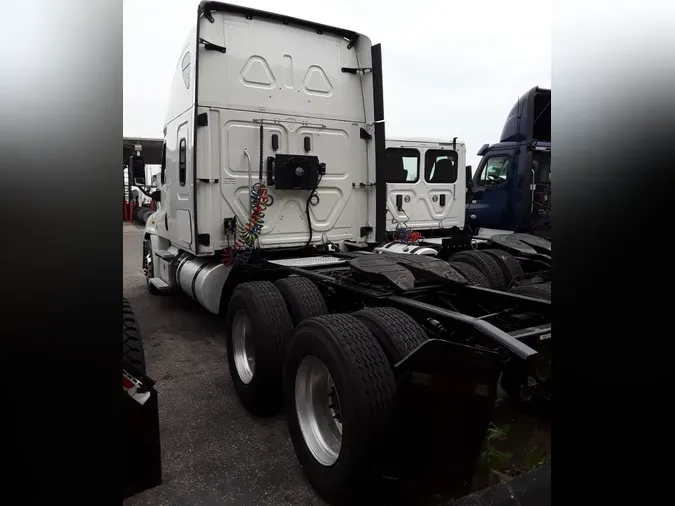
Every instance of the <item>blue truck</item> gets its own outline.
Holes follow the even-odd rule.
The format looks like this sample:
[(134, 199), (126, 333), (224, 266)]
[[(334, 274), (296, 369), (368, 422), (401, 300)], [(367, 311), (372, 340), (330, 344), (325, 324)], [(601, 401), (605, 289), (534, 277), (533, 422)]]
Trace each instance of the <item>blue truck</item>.
[(535, 86), (519, 98), (507, 117), (498, 144), (484, 144), (477, 153), (482, 158), (468, 186), (469, 192), (466, 224), (473, 229), (494, 229), (533, 234), (550, 240), (551, 233), (551, 90)]

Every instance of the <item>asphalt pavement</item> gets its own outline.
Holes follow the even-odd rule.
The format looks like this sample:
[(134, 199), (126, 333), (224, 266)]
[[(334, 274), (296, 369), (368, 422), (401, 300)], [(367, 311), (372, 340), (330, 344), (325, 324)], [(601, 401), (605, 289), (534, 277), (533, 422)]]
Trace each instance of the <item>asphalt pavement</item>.
[[(163, 465), (163, 484), (126, 500), (125, 506), (213, 505), (302, 506), (326, 505), (306, 481), (295, 455), (283, 415), (268, 419), (260, 419), (249, 414), (239, 403), (228, 369), (225, 348), (224, 320), (208, 312), (197, 303), (182, 293), (171, 295), (152, 295), (147, 291), (141, 263), (142, 230), (139, 226), (125, 223), (123, 227), (123, 255), (124, 267), (123, 292), (133, 307), (143, 336), (148, 375), (157, 382)], [(525, 448), (535, 439), (542, 439), (550, 454), (550, 435), (532, 435), (532, 421), (516, 422), (509, 414), (509, 421), (519, 428), (510, 445)], [(485, 497), (486, 492), (466, 497), (461, 504), (503, 504)]]
[(123, 293), (131, 303), (143, 335), (148, 375), (157, 382), (163, 464), (163, 484), (126, 500), (124, 505), (250, 505), (263, 506), (304, 505), (325, 505), (306, 481), (294, 453), (283, 416), (262, 420), (248, 414), (238, 401), (228, 370), (224, 341), (224, 321), (219, 317), (211, 314), (183, 294), (154, 296), (147, 291), (141, 264), (142, 228), (126, 223), (123, 227), (124, 274)]

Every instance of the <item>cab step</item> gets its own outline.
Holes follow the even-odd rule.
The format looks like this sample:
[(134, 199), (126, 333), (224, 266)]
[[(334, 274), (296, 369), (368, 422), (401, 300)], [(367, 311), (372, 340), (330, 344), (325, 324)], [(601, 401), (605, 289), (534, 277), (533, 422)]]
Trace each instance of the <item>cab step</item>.
[(155, 254), (159, 257), (165, 260), (171, 260), (177, 256), (177, 252), (173, 252), (168, 250), (161, 249), (157, 249), (156, 251), (155, 249)]
[(162, 292), (166, 292), (170, 291), (171, 286), (162, 280), (163, 279), (157, 278), (150, 278), (149, 281), (156, 289)]

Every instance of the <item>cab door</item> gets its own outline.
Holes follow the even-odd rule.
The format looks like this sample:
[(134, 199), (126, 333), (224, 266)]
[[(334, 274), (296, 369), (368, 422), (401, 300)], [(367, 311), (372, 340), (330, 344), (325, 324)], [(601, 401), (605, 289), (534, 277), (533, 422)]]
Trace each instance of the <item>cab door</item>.
[(411, 226), (411, 223), (416, 223), (425, 217), (425, 207), (420, 205), (418, 193), (419, 188), (421, 157), (420, 150), (413, 147), (387, 147), (386, 152), (387, 186), (387, 231), (392, 232), (400, 226)]
[(429, 213), (430, 223), (435, 222), (435, 228), (445, 229), (453, 227), (463, 228), (464, 224), (465, 202), (463, 197), (465, 190), (465, 184), (460, 176), (464, 176), (464, 169), (460, 172), (459, 167), (464, 165), (464, 161), (457, 151), (443, 147), (426, 149), (424, 156), (424, 176), (425, 198)]
[(192, 141), (190, 125), (190, 119), (186, 118), (184, 122), (178, 126), (173, 139), (169, 138), (173, 144), (167, 146), (167, 167), (169, 182), (168, 187), (170, 205), (167, 209), (168, 217), (168, 232), (172, 243), (185, 250), (195, 252), (194, 229), (193, 224), (194, 186), (192, 166)]
[(496, 150), (487, 152), (482, 159), (474, 175), (472, 194), (472, 201), (469, 207), (469, 224), (473, 227), (479, 227), (509, 230), (513, 229), (512, 215), (509, 211), (510, 205), (509, 195), (513, 184), (515, 168), (513, 150)]

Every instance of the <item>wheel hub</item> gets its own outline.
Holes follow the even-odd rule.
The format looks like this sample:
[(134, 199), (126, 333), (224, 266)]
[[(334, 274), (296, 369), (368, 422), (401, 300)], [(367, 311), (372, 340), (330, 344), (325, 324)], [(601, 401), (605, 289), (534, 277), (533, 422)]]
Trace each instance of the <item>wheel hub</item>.
[(239, 310), (235, 315), (233, 320), (232, 331), (233, 357), (238, 376), (245, 385), (252, 381), (255, 370), (255, 357), (252, 337), (251, 334), (252, 328), (250, 319), (244, 310)]
[(341, 424), (342, 420), (340, 408), (339, 399), (337, 395), (337, 392), (334, 385), (332, 385), (329, 390), (328, 394), (329, 398), (329, 407), (334, 420)]
[(339, 396), (331, 375), (324, 363), (316, 357), (312, 356), (303, 357), (296, 373), (295, 390), (295, 397), (296, 413), (305, 444), (313, 456), (322, 466), (332, 466), (337, 460), (340, 453), (342, 441), (342, 416)]

